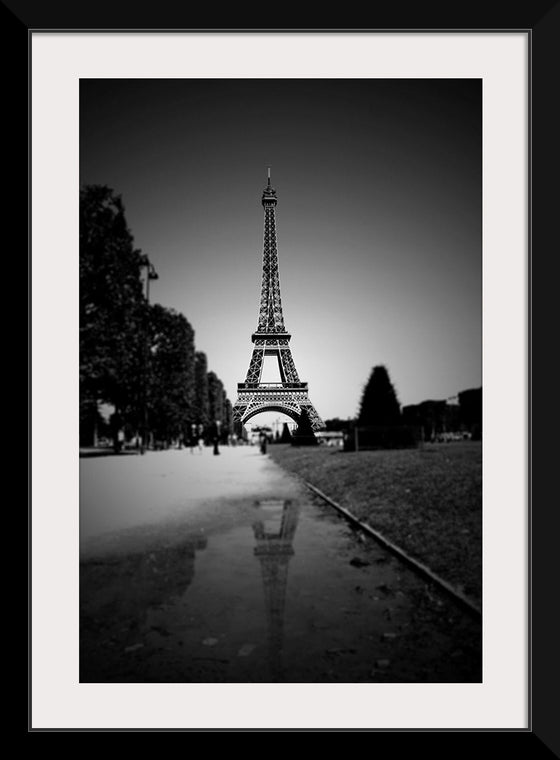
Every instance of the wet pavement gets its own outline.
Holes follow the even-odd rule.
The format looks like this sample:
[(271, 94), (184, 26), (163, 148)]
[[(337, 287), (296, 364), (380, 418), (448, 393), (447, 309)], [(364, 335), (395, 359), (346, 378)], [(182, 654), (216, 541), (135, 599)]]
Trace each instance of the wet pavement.
[[(235, 498), (208, 496), (181, 513), (176, 504), (159, 519), (118, 522), (118, 529), (89, 535), (83, 543), (80, 577), (80, 681), (85, 682), (348, 682), (477, 682), (481, 680), (481, 625), (368, 538), (364, 539), (330, 508), (265, 457), (249, 450), (229, 455), (233, 464), (242, 460), (248, 474), (256, 467), (260, 475), (245, 482)], [(160, 462), (177, 470), (177, 463), (193, 466), (193, 461), (175, 457)]]

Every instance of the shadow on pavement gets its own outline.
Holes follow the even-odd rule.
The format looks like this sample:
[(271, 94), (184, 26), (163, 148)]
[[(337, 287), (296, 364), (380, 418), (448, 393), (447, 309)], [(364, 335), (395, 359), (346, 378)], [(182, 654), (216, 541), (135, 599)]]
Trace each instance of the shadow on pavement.
[(112, 449), (108, 448), (109, 449), (90, 449), (80, 450), (79, 455), (80, 458), (100, 457), (109, 456), (122, 456), (139, 455), (140, 452), (135, 450), (133, 451), (128, 450), (116, 452)]

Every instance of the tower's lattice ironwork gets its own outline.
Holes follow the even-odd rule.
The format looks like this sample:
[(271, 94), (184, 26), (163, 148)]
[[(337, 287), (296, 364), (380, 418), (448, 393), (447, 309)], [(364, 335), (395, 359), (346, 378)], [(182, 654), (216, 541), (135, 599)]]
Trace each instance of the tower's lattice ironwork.
[[(280, 411), (298, 422), (303, 409), (307, 409), (313, 429), (318, 430), (324, 425), (308, 396), (308, 383), (300, 381), (289, 346), (291, 335), (286, 331), (282, 309), (279, 278), (275, 210), (277, 203), (276, 191), (271, 187), (269, 168), (267, 187), (263, 190), (262, 202), (264, 209), (264, 228), (263, 273), (257, 330), (252, 335), (253, 351), (245, 382), (238, 384), (238, 396), (233, 408), (233, 417), (236, 422), (242, 424), (258, 413), (265, 411)], [(280, 376), (280, 383), (261, 382), (265, 356), (273, 356), (277, 358)]]

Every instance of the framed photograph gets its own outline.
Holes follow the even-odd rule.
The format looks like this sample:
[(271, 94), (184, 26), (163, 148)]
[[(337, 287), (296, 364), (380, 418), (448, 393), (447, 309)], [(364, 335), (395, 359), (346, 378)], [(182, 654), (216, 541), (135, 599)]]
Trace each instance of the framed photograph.
[[(530, 608), (528, 359), (530, 103), (531, 30), (295, 32), (255, 31), (94, 31), (30, 29), (32, 267), (33, 416), (32, 609), (31, 730), (284, 730), (473, 730), (530, 731)], [(279, 93), (282, 87), (310, 82), (321, 90), (326, 104), (341, 81), (348, 81), (353, 98), (370, 81), (382, 82), (390, 89), (408, 82), (419, 98), (432, 96), (420, 88), (425, 81), (438, 81), (446, 98), (456, 82), (477, 82), (482, 113), (482, 292), (483, 472), (483, 675), (480, 683), (83, 683), (79, 676), (79, 586), (78, 273), (80, 142), (101, 131), (106, 145), (111, 143), (115, 113), (150, 124), (151, 110), (171, 106), (181, 83), (199, 88), (192, 100), (216, 97), (234, 111), (248, 107), (256, 121), (254, 133), (273, 129), (279, 111), (256, 113), (250, 91)], [(153, 182), (152, 196), (170, 177), (158, 175), (158, 156), (171, 146), (155, 143), (146, 153), (141, 182)], [(260, 272), (237, 300), (217, 279), (216, 292), (207, 295), (227, 305), (246, 300), (253, 313)], [(330, 156), (339, 178), (358, 176), (355, 164), (344, 170), (344, 160), (357, 161), (356, 154)], [(90, 150), (87, 173), (96, 178), (96, 164), (122, 161), (118, 154), (103, 157)], [(120, 105), (105, 122), (96, 107), (111, 100)], [(213, 159), (203, 165), (212, 165), (210, 184), (220, 176), (220, 165)], [(168, 164), (183, 172), (187, 166), (177, 153)], [(234, 164), (241, 136), (237, 133), (229, 149)], [(324, 122), (307, 126), (321, 140)], [(446, 145), (433, 139), (432, 152), (445, 154)], [(392, 182), (391, 165), (383, 164), (387, 188)], [(228, 128), (222, 124), (216, 136), (228, 140)], [(419, 182), (430, 180), (427, 165), (419, 175)], [(436, 171), (444, 170), (445, 158), (438, 157)], [(305, 167), (301, 167), (300, 186), (307, 182)], [(204, 198), (212, 199), (212, 187), (206, 187)], [(471, 96), (460, 86), (458, 98)], [(156, 94), (166, 90), (166, 105)], [(43, 450), (47, 430), (50, 447)], [(219, 336), (211, 350), (219, 351)]]

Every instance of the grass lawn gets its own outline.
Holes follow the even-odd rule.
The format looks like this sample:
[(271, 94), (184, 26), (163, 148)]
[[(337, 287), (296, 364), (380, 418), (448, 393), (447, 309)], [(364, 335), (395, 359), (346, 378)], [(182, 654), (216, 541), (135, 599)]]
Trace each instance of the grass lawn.
[(478, 442), (454, 442), (445, 444), (426, 444), (422, 449), (345, 452), (324, 446), (310, 447), (293, 447), (289, 445), (271, 445), (267, 451), (278, 464), (308, 481), (419, 560), (475, 601), (481, 601), (482, 561), (482, 444)]

